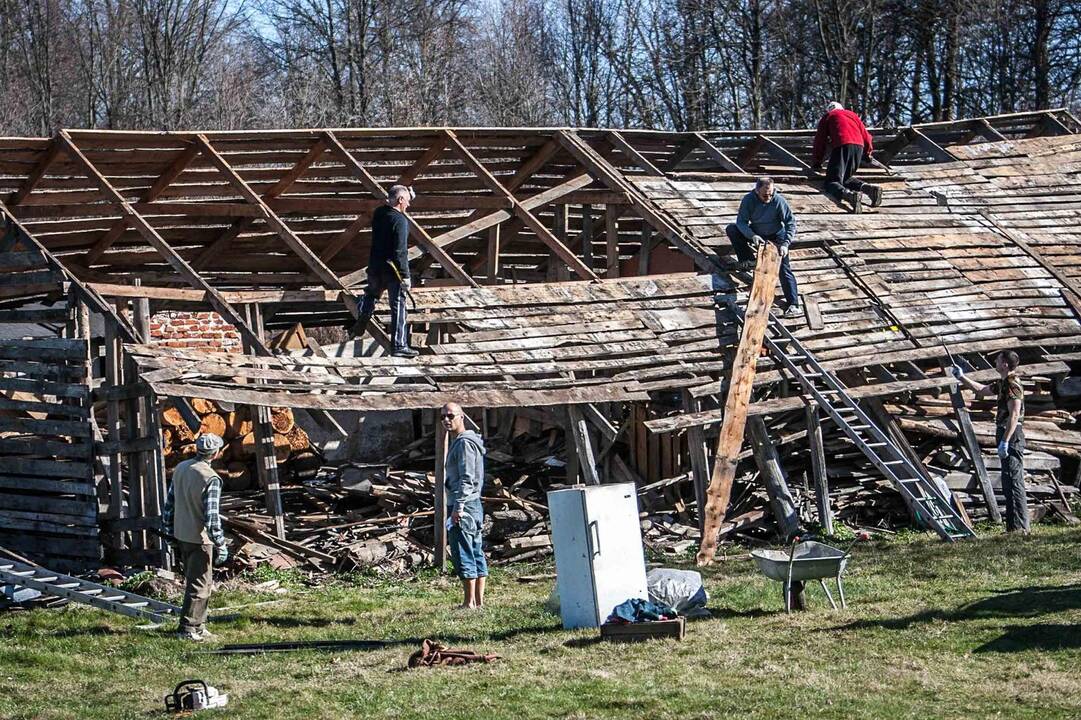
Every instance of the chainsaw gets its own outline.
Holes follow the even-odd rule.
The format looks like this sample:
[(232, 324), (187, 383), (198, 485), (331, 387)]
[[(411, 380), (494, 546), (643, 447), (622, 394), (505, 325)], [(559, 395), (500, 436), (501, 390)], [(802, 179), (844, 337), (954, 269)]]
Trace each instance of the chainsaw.
[(171, 694), (166, 695), (164, 699), (166, 710), (174, 713), (224, 707), (228, 704), (228, 695), (220, 692), (215, 688), (208, 685), (205, 681), (192, 679), (180, 682)]

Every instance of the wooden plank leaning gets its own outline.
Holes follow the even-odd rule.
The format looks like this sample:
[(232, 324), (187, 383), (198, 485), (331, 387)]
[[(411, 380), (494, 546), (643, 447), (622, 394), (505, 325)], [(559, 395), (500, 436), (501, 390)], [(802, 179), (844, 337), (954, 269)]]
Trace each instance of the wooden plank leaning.
[(775, 245), (766, 242), (760, 250), (745, 314), (744, 324), (731, 372), (713, 471), (707, 493), (704, 528), (697, 560), (699, 566), (711, 564), (716, 550), (719, 530), (724, 520), (736, 471), (737, 460), (743, 441), (752, 386), (776, 288), (780, 257)]

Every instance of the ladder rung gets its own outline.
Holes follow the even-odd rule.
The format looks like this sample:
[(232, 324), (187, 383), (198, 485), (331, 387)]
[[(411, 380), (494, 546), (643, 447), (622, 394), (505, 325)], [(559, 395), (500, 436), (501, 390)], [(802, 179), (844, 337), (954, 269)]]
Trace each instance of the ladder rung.
[(53, 586), (60, 589), (69, 589), (73, 588), (78, 587), (83, 584), (80, 582), (70, 582), (66, 583), (58, 583)]
[(91, 589), (81, 590), (79, 592), (86, 595), (96, 595), (100, 594), (104, 592), (104, 588), (89, 588)]
[(118, 595), (114, 595), (106, 597), (102, 596), (99, 599), (109, 602), (117, 602), (122, 600), (126, 597), (123, 593)]
[(149, 601), (143, 601), (139, 602), (134, 602), (122, 603), (125, 607), (135, 608), (144, 607), (149, 605)]

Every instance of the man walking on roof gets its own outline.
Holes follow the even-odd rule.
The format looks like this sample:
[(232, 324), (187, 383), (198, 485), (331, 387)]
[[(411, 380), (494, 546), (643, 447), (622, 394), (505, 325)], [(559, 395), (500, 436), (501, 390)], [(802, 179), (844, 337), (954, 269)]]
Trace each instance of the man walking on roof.
[(859, 168), (863, 159), (870, 158), (873, 151), (872, 139), (859, 116), (836, 102), (831, 102), (818, 125), (814, 141), (811, 166), (817, 171), (824, 159), (827, 146), (831, 148), (826, 174), (825, 193), (840, 205), (842, 199), (850, 204), (854, 213), (861, 213), (861, 194), (866, 194), (873, 208), (880, 206), (882, 201), (882, 190), (879, 186), (857, 180), (853, 177)]
[(790, 266), (789, 248), (796, 235), (796, 221), (788, 203), (780, 193), (775, 191), (774, 182), (771, 177), (759, 177), (756, 182), (755, 188), (741, 200), (736, 222), (726, 227), (726, 232), (738, 259), (736, 270), (751, 270), (755, 264), (755, 251), (751, 246), (752, 242), (756, 247), (767, 241), (775, 243), (781, 256), (780, 277), (783, 294), (787, 304), (783, 314), (786, 318), (799, 315), (801, 311), (799, 300), (797, 282)]
[(409, 221), (405, 214), (414, 195), (412, 189), (404, 185), (395, 185), (390, 188), (386, 203), (375, 210), (372, 220), (371, 247), (367, 273), (367, 284), (359, 308), (359, 315), (351, 330), (352, 337), (363, 336), (374, 313), (376, 301), (387, 291), (390, 308), (390, 325), (388, 329), (392, 342), (392, 356), (414, 358), (420, 353), (410, 346), (407, 321), (406, 296), (412, 286), (408, 258)]

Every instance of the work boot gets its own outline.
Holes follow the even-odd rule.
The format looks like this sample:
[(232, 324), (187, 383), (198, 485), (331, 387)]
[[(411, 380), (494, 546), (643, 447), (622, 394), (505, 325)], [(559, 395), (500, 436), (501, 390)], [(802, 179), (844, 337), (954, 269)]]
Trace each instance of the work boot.
[(754, 269), (756, 263), (755, 260), (748, 260), (746, 261), (739, 261), (730, 266), (732, 270), (739, 271), (750, 271)]
[(392, 357), (409, 358), (415, 358), (420, 354), (419, 351), (411, 347), (403, 347), (401, 348), (395, 348), (391, 353)]
[(782, 317), (787, 318), (793, 318), (798, 317), (802, 315), (802, 309), (800, 305), (796, 304), (789, 304), (786, 308), (782, 313)]
[(348, 331), (351, 338), (355, 339), (363, 337), (367, 332), (367, 327), (371, 320), (372, 315), (360, 315), (355, 321)]
[(852, 207), (852, 214), (859, 214), (862, 212), (861, 199), (861, 193), (845, 190), (843, 197)]
[(205, 639), (198, 629), (188, 628), (181, 628), (176, 634), (177, 639), (195, 642), (203, 642)]
[(880, 206), (882, 202), (883, 194), (882, 188), (878, 185), (868, 184), (865, 183), (861, 191), (867, 195), (872, 208), (876, 208)]
[(212, 641), (218, 639), (218, 637), (216, 634), (212, 633), (205, 627), (200, 628), (198, 632), (201, 641)]

